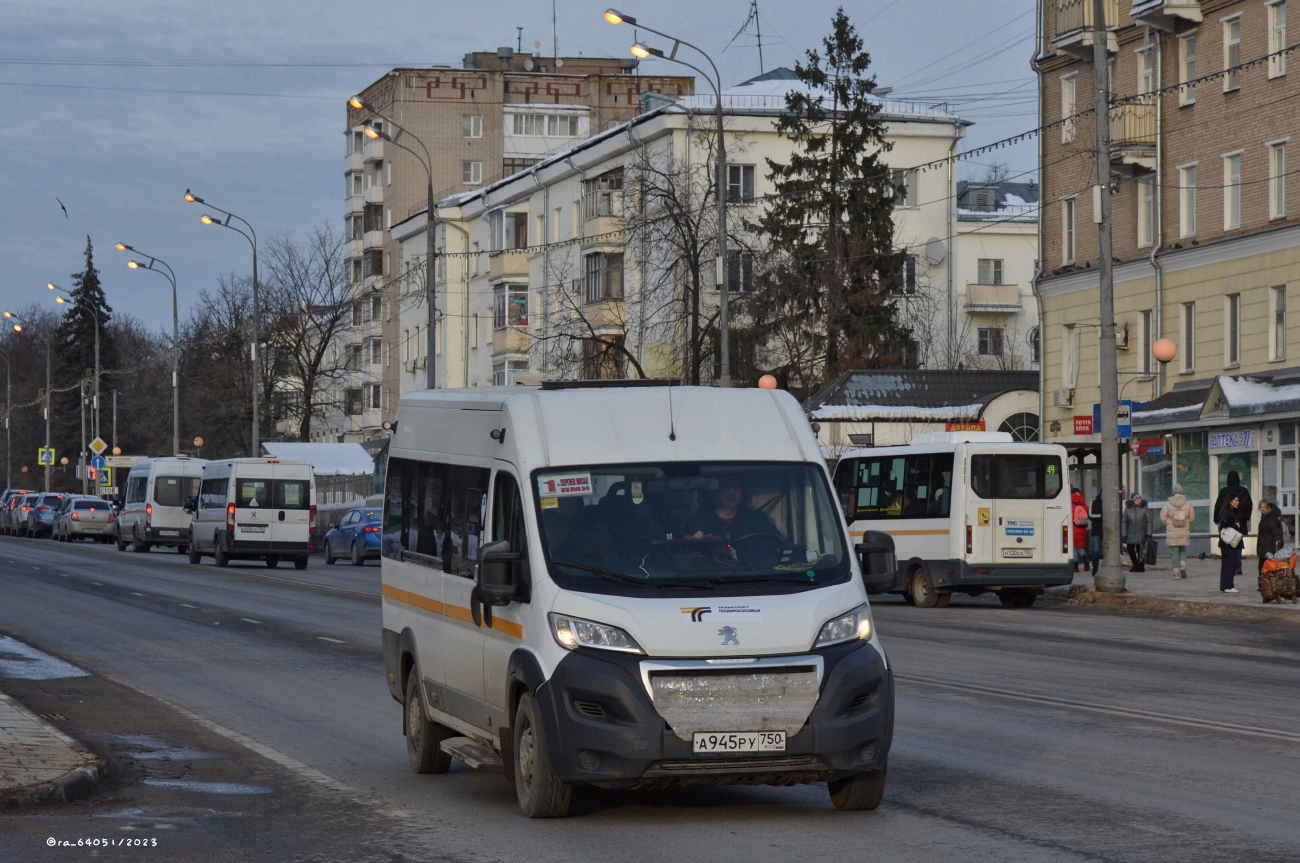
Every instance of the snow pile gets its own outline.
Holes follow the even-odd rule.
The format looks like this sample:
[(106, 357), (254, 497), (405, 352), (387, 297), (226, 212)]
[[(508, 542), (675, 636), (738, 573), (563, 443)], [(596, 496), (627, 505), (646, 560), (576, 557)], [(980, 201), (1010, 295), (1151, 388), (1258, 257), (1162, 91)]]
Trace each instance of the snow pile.
[(1270, 405), (1300, 401), (1300, 384), (1290, 384), (1275, 386), (1270, 383), (1250, 378), (1236, 378), (1221, 376), (1218, 380), (1218, 386), (1232, 409), (1246, 409), (1254, 413), (1264, 413)]

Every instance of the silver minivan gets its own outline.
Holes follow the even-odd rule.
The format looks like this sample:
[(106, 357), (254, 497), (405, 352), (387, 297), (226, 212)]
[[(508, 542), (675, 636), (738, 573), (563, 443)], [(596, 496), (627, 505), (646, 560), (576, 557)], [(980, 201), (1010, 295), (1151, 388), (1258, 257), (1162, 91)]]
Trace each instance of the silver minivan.
[(276, 567), (281, 559), (292, 559), (296, 568), (305, 569), (308, 563), (316, 521), (316, 504), (313, 469), (310, 463), (266, 458), (241, 458), (210, 462), (205, 465), (196, 498), (186, 501), (187, 511), (191, 513), (188, 538), (189, 562), (199, 564), (203, 555), (212, 555), (217, 566), (226, 567), (232, 559), (261, 559), (270, 567)]
[(124, 551), (129, 544), (134, 552), (147, 552), (155, 545), (172, 547), (183, 554), (187, 551), (189, 516), (184, 507), (185, 500), (196, 495), (205, 460), (181, 456), (139, 459), (132, 465), (126, 481), (124, 506), (116, 521), (115, 539), (118, 551)]

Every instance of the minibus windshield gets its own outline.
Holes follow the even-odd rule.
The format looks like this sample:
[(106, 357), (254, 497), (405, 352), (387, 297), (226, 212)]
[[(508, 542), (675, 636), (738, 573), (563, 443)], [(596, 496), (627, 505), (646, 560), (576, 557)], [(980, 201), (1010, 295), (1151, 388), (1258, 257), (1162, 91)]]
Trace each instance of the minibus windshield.
[(815, 465), (800, 463), (672, 463), (552, 468), (535, 471), (533, 478), (542, 537), (551, 574), (562, 588), (601, 593), (661, 593), (708, 591), (741, 594), (793, 592), (848, 580), (851, 571), (840, 517), (823, 472)]

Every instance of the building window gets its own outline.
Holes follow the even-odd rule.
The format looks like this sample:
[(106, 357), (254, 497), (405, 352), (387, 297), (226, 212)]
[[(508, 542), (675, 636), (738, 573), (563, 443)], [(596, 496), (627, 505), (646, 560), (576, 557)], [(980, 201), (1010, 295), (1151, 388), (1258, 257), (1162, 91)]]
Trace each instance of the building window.
[(482, 137), (482, 116), (478, 115), (461, 115), (461, 133), (463, 138), (471, 138), (476, 139)]
[(623, 336), (617, 335), (598, 339), (583, 339), (583, 377), (590, 380), (611, 379), (623, 379), (626, 375), (627, 358), (622, 350)]
[(1004, 328), (978, 328), (978, 354), (982, 356), (1002, 356), (1004, 352)]
[(1187, 373), (1195, 372), (1195, 301), (1182, 304), (1181, 332), (1182, 352), (1182, 372)]
[(622, 216), (622, 196), (624, 173), (621, 168), (606, 173), (594, 179), (583, 181), (584, 205), (584, 218), (589, 219), (608, 216)]
[(477, 185), (482, 183), (482, 167), (483, 163), (478, 161), (462, 161), (462, 183), (469, 185)]
[(1155, 90), (1153, 52), (1151, 46), (1147, 46), (1137, 51), (1138, 69), (1138, 85), (1137, 94), (1142, 95), (1150, 94)]
[(1287, 210), (1286, 195), (1286, 180), (1287, 176), (1286, 159), (1286, 142), (1278, 142), (1268, 145), (1270, 174), (1269, 185), (1269, 206), (1271, 219), (1278, 219), (1285, 218)]
[(1270, 288), (1270, 358), (1274, 360), (1283, 360), (1286, 356), (1286, 285)]
[(754, 199), (755, 165), (731, 165), (727, 166), (728, 174), (727, 197), (728, 203), (751, 203)]
[(1236, 294), (1225, 295), (1224, 330), (1224, 367), (1234, 367), (1240, 365), (1240, 326), (1241, 294)]
[(364, 393), (365, 407), (368, 409), (381, 409), (382, 405), (382, 385), (378, 384), (366, 384), (364, 388)]
[(1076, 249), (1076, 198), (1071, 197), (1062, 200), (1063, 232), (1062, 264), (1074, 264)]
[(1179, 105), (1186, 105), (1195, 104), (1196, 94), (1197, 61), (1196, 56), (1197, 40), (1195, 32), (1179, 38), (1178, 42), (1179, 60)]
[(1039, 326), (1034, 326), (1030, 331), (1027, 339), (1030, 350), (1030, 362), (1036, 364), (1041, 361), (1041, 331)]
[(1179, 185), (1179, 202), (1180, 238), (1192, 238), (1196, 233), (1197, 165), (1191, 164), (1178, 167)]
[(1155, 217), (1155, 186), (1154, 179), (1148, 178), (1137, 181), (1137, 201), (1138, 205), (1137, 220), (1137, 243), (1139, 247), (1147, 247), (1153, 244), (1153, 237)]
[(579, 135), (579, 116), (575, 114), (551, 115), (543, 114), (514, 114), (512, 129), (514, 135), (526, 136), (575, 137)]
[(1239, 228), (1241, 224), (1241, 167), (1242, 157), (1240, 152), (1223, 156), (1223, 225), (1225, 231)]
[(536, 164), (540, 160), (532, 158), (526, 158), (510, 157), (503, 159), (503, 176), (510, 176), (520, 172), (526, 170)]
[(1013, 440), (1024, 442), (1039, 442), (1039, 417), (1035, 414), (1027, 412), (1020, 412), (1010, 416), (999, 426), (998, 431), (1008, 433), (1012, 435)]
[(362, 414), (363, 404), (363, 394), (361, 388), (349, 388), (344, 391), (344, 414), (351, 416), (356, 416)]
[(1150, 376), (1153, 372), (1151, 349), (1154, 342), (1153, 333), (1153, 310), (1145, 310), (1141, 312), (1140, 352), (1141, 372), (1143, 376)]
[(563, 208), (559, 207), (554, 209), (552, 216), (551, 239), (551, 243), (558, 243), (562, 238), (562, 230)]
[(530, 363), (526, 360), (510, 360), (506, 361), (495, 361), (493, 367), (493, 386), (509, 386), (514, 385), (517, 374), (528, 370)]
[(895, 287), (897, 291), (906, 294), (916, 293), (917, 281), (917, 258), (910, 255), (905, 257), (903, 264), (895, 275)]
[(364, 137), (363, 132), (359, 130), (352, 132), (352, 147), (351, 152), (355, 154), (359, 154), (363, 153), (364, 145)]
[(382, 343), (381, 339), (375, 338), (367, 340), (364, 351), (370, 364), (382, 364)]
[(1283, 76), (1286, 72), (1286, 54), (1282, 53), (1288, 47), (1286, 39), (1286, 3), (1282, 0), (1277, 0), (1269, 4), (1268, 9), (1269, 41), (1268, 48), (1269, 55), (1268, 75), (1270, 79)]
[(503, 285), (494, 289), (494, 303), (493, 326), (496, 330), (512, 327), (528, 327), (528, 312), (527, 285)]
[(505, 241), (505, 249), (510, 250), (522, 250), (527, 248), (528, 242), (528, 229), (527, 225), (528, 217), (527, 212), (507, 213), (504, 221)]
[(1224, 93), (1240, 89), (1241, 73), (1239, 68), (1241, 61), (1241, 19), (1239, 15), (1230, 19), (1223, 21), (1223, 48), (1224, 70), (1231, 70), (1225, 72), (1223, 85)]
[(585, 267), (585, 285), (587, 302), (592, 303), (623, 298), (623, 277), (624, 255), (618, 254), (598, 253), (586, 256)]
[(383, 261), (384, 263), (384, 256), (382, 250), (376, 249), (365, 251), (363, 258), (365, 266), (364, 271), (364, 276), (369, 277), (382, 276), (384, 272)]
[(380, 322), (383, 318), (383, 301), (382, 297), (378, 292), (372, 295), (370, 303), (371, 320)]
[(1077, 73), (1071, 73), (1061, 77), (1062, 143), (1071, 143), (1075, 140), (1077, 125), (1075, 115), (1077, 111), (1077, 90), (1076, 85)]
[(744, 293), (752, 289), (753, 280), (754, 256), (752, 252), (744, 251), (731, 251), (728, 256), (727, 289), (729, 294)]
[(1003, 269), (1004, 261), (1000, 259), (978, 259), (977, 269), (978, 273), (978, 285), (1003, 285)]
[(914, 169), (891, 169), (891, 179), (894, 186), (897, 191), (894, 200), (895, 207), (909, 208), (918, 206), (918, 171)]

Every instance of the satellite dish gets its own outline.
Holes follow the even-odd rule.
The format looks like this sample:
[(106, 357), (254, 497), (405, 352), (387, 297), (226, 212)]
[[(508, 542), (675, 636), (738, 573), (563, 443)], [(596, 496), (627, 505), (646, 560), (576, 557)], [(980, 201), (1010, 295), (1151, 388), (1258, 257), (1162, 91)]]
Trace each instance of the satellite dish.
[(531, 58), (527, 58), (524, 62), (524, 69), (529, 72), (533, 71), (534, 67), (534, 64)]
[(563, 59), (559, 58), (555, 58), (555, 64), (557, 68), (563, 67), (564, 63)]
[(925, 248), (925, 255), (926, 259), (931, 266), (937, 266), (945, 260), (947, 252), (944, 243), (937, 237), (932, 237), (927, 242)]

